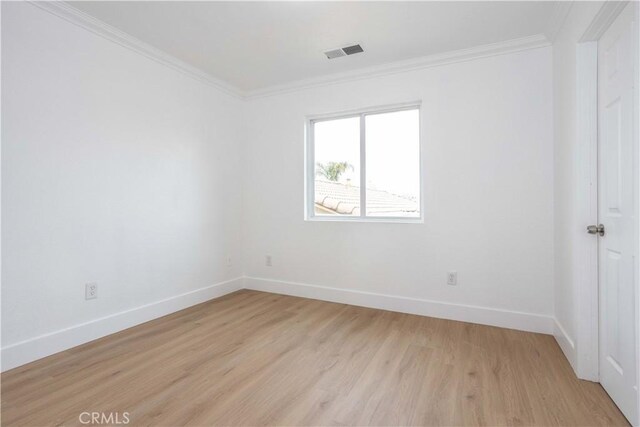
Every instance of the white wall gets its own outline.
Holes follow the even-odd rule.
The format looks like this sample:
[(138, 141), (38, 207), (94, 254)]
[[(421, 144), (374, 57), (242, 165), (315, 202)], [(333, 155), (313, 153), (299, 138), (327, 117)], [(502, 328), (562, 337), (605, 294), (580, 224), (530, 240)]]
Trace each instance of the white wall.
[(574, 261), (575, 253), (578, 244), (590, 244), (594, 238), (586, 234), (584, 221), (579, 221), (576, 209), (576, 189), (580, 187), (577, 167), (578, 151), (578, 143), (576, 135), (577, 117), (576, 90), (576, 50), (578, 42), (602, 5), (602, 2), (574, 2), (561, 30), (558, 34), (553, 46), (554, 123), (554, 160), (555, 164), (554, 237), (555, 252), (554, 269), (554, 298), (555, 316), (559, 325), (555, 333), (560, 344), (572, 365), (576, 367), (577, 328), (578, 316), (576, 304), (578, 299), (577, 280)]
[[(247, 280), (248, 286), (313, 296), (333, 294), (333, 299), (347, 298), (341, 289), (406, 297), (403, 301), (429, 305), (423, 312), (447, 316), (447, 312), (459, 312), (454, 305), (435, 308), (423, 300), (490, 308), (487, 321), (480, 315), (465, 319), (493, 323), (528, 329), (505, 320), (503, 310), (534, 314), (548, 320), (553, 312), (553, 210), (552, 49), (548, 47), (399, 74), (325, 86), (251, 100), (246, 106), (245, 189), (245, 275), (269, 280)], [(304, 222), (303, 128), (305, 115), (325, 113), (421, 99), (424, 161), (425, 224)], [(446, 285), (446, 270), (458, 271), (458, 287)], [(265, 253), (273, 256), (273, 267), (264, 266)], [(338, 288), (329, 291), (318, 288), (307, 288), (304, 284)], [(527, 327), (533, 330), (546, 329), (549, 324)], [(525, 318), (535, 322), (536, 316)]]
[[(223, 282), (241, 276), (241, 190), (240, 113), (241, 101), (29, 4), (2, 2), (2, 13), (2, 342), (5, 368), (20, 362), (3, 350), (7, 349), (44, 355), (47, 349), (20, 347), (20, 342), (99, 319)], [(84, 301), (84, 283), (98, 282), (98, 300)], [(91, 323), (84, 328), (85, 339), (114, 331)], [(137, 318), (141, 321), (163, 310)], [(49, 344), (63, 339), (55, 334)], [(78, 344), (74, 337), (65, 346)], [(129, 325), (121, 322), (115, 329)]]

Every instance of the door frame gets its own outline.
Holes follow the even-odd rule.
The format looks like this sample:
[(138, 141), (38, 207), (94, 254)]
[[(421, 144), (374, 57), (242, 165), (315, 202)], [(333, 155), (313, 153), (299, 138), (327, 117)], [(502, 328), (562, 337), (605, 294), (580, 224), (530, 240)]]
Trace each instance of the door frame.
[[(586, 225), (597, 223), (598, 207), (598, 41), (627, 5), (628, 1), (622, 2), (606, 1), (590, 24), (577, 44), (576, 55), (576, 98), (577, 114), (576, 121), (577, 159), (576, 164), (575, 221), (577, 225), (574, 236), (573, 273), (577, 319), (574, 368), (579, 378), (599, 382), (599, 303), (598, 280), (598, 239), (586, 234)], [(640, 44), (639, 20), (640, 16), (640, 5), (635, 5), (635, 32), (634, 109), (634, 175), (636, 198), (635, 214), (638, 219), (635, 231), (635, 242), (636, 254), (640, 254), (640, 218), (638, 214), (638, 201), (640, 197), (640, 180), (637, 167), (640, 163), (640, 150), (638, 125), (640, 121), (639, 94), (639, 76), (640, 64), (638, 52)], [(640, 262), (636, 262), (635, 282), (636, 308), (636, 356), (640, 364)], [(640, 385), (640, 377), (636, 380)], [(640, 425), (640, 420), (634, 421)]]

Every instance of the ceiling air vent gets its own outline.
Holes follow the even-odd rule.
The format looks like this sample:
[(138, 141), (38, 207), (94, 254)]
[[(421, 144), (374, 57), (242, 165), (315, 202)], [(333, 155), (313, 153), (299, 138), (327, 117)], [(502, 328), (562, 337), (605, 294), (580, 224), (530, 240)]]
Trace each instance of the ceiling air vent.
[(342, 49), (335, 49), (327, 51), (324, 52), (328, 59), (332, 59), (344, 56), (346, 56)]
[(356, 45), (353, 45), (342, 48), (345, 54), (350, 55), (363, 52), (363, 51), (362, 47), (358, 44), (354, 44)]
[(327, 50), (324, 53), (328, 59), (332, 59), (345, 56), (363, 52), (363, 48), (358, 44), (352, 45), (336, 49)]

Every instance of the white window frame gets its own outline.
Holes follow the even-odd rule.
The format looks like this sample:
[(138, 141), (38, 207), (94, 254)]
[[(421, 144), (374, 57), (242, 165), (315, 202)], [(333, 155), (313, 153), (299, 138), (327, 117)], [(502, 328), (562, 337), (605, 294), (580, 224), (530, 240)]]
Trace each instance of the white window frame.
[[(422, 156), (421, 101), (374, 107), (328, 114), (306, 116), (305, 132), (305, 221), (317, 221), (370, 222), (415, 223), (424, 223), (423, 161)], [(419, 201), (420, 217), (376, 216), (366, 216), (366, 157), (365, 116), (372, 115), (418, 109), (419, 117), (419, 144), (418, 148), (419, 154)], [(315, 159), (314, 136), (314, 124), (318, 122), (341, 119), (352, 118), (359, 117), (360, 121), (360, 216), (344, 215), (315, 215)]]

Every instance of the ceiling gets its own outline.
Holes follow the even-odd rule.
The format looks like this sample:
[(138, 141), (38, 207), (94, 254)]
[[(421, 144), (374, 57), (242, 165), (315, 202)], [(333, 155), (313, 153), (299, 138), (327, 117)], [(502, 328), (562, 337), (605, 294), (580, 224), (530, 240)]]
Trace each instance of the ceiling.
[[(234, 86), (244, 93), (296, 81), (440, 53), (544, 33), (553, 17), (556, 2), (519, 1), (515, 2), (483, 1), (458, 2), (175, 2), (151, 1), (77, 1), (68, 4)], [(343, 46), (359, 42), (366, 52), (360, 54), (329, 60), (322, 54), (324, 50)]]

